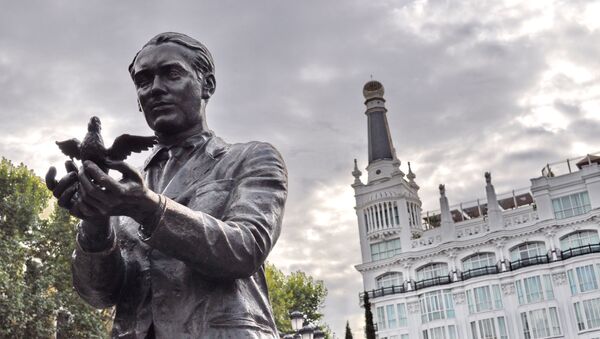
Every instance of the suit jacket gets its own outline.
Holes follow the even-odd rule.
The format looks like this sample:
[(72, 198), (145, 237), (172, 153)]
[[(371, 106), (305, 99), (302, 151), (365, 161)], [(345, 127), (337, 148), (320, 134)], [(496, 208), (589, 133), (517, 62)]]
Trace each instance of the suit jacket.
[[(264, 269), (265, 259), (279, 236), (287, 192), (287, 173), (280, 155), (270, 144), (257, 142), (229, 145), (211, 134), (204, 143), (192, 143), (194, 147), (163, 191), (159, 193), (166, 197), (166, 209), (152, 234), (147, 237), (139, 232), (140, 225), (129, 217), (111, 217), (111, 225), (115, 233), (112, 248), (99, 252), (86, 252), (79, 242), (73, 255), (72, 268), (74, 286), (82, 298), (97, 309), (117, 305), (112, 334), (113, 338), (145, 338), (151, 325), (157, 338), (278, 338), (277, 331), (269, 302)], [(144, 174), (149, 179), (146, 168)]]

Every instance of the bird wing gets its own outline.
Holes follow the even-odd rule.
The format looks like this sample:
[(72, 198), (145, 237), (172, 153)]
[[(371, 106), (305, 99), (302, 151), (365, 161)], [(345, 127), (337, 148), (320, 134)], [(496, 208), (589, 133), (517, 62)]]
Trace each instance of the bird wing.
[(153, 136), (136, 136), (127, 134), (123, 134), (115, 139), (113, 145), (109, 148), (107, 153), (109, 158), (113, 160), (123, 160), (127, 158), (132, 152), (138, 153), (154, 146), (158, 141), (157, 137)]
[(81, 143), (78, 139), (74, 138), (71, 139), (63, 141), (56, 141), (56, 143), (61, 151), (66, 155), (71, 158), (81, 159), (80, 156), (80, 147)]

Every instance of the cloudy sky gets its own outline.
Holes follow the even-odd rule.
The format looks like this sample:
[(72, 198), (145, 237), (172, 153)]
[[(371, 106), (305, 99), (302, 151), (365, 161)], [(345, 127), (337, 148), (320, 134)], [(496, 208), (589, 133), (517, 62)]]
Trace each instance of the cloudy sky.
[[(358, 338), (362, 329), (362, 315), (357, 296), (363, 283), (352, 265), (359, 263), (359, 245), (351, 186), (352, 159), (356, 157), (363, 169), (367, 159), (366, 120), (361, 89), (370, 76), (384, 83), (393, 142), (405, 173), (407, 160), (413, 164), (425, 209), (437, 209), (437, 184), (445, 183), (451, 204), (484, 196), (484, 171), (491, 170), (498, 193), (526, 186), (546, 163), (600, 150), (600, 2), (587, 1), (401, 1), (397, 0), (299, 1), (164, 1), (3, 1), (0, 13), (0, 155), (26, 164), (42, 176), (49, 165), (60, 166), (64, 159), (53, 142), (82, 134), (91, 114), (102, 117), (107, 140), (125, 132), (143, 134), (151, 133), (137, 109), (135, 92), (126, 69), (136, 51), (150, 38), (161, 31), (180, 31), (203, 41), (212, 52), (216, 63), (217, 90), (208, 108), (208, 126), (230, 143), (259, 139), (274, 144), (283, 154), (291, 178), (283, 233), (269, 260), (285, 271), (303, 270), (324, 282), (330, 291), (325, 307), (326, 321), (341, 337), (347, 319)], [(131, 162), (141, 164), (144, 156), (137, 156)]]

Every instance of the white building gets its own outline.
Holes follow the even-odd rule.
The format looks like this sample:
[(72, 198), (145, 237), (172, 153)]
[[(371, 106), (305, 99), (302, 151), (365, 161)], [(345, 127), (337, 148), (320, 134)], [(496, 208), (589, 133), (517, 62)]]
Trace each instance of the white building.
[(600, 338), (600, 242), (598, 232), (600, 225), (600, 157), (590, 156), (545, 167), (540, 177), (532, 179), (530, 188), (497, 196), (489, 173), (482, 177), (486, 198), (449, 206), (444, 187), (440, 185), (440, 211), (423, 213), (414, 174), (410, 169), (406, 175), (402, 172), (391, 139), (387, 121), (383, 87), (380, 82), (370, 81), (364, 87), (369, 146), (368, 182), (362, 183), (356, 163), (353, 174), (362, 261), (356, 268), (362, 274), (364, 289), (369, 295), (379, 339), (433, 339)]

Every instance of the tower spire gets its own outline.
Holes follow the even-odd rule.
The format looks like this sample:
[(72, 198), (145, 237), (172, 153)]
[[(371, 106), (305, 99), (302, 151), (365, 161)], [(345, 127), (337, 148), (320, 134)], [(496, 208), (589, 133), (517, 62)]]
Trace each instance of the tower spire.
[(396, 156), (394, 147), (392, 141), (386, 114), (387, 113), (384, 96), (385, 91), (383, 85), (378, 81), (374, 80), (370, 80), (363, 86), (363, 95), (365, 99), (366, 112), (368, 123), (368, 182), (401, 174), (399, 167), (400, 163)]
[(394, 160), (393, 152), (394, 148), (392, 144), (386, 113), (384, 94), (385, 90), (382, 84), (375, 80), (371, 80), (364, 85), (363, 92), (367, 109), (365, 113), (368, 118), (368, 137), (369, 159), (369, 164), (379, 160)]

